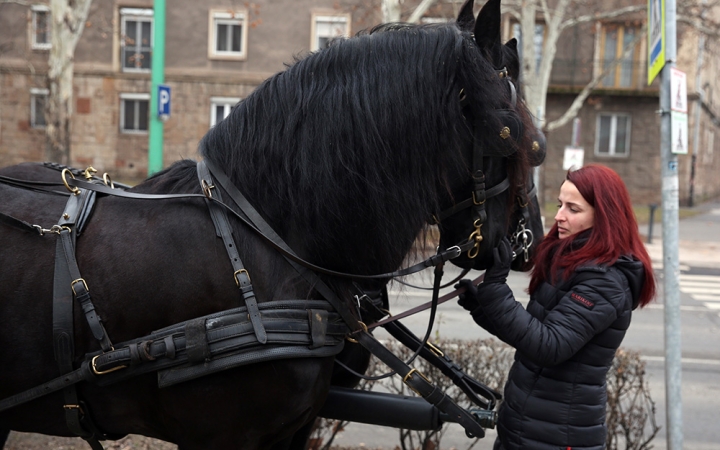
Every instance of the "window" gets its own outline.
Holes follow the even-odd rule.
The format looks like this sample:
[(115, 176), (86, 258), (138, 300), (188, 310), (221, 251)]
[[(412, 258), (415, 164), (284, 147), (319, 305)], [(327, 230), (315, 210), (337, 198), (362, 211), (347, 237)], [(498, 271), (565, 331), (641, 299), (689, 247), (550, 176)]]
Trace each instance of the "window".
[(31, 37), (31, 44), (33, 49), (50, 49), (51, 45), (50, 28), (51, 24), (50, 15), (50, 11), (48, 7), (44, 5), (34, 5), (31, 7), (32, 15), (31, 24), (32, 28)]
[[(618, 59), (622, 61), (613, 67), (602, 80), (601, 85), (605, 87), (622, 88), (628, 88), (639, 87), (638, 75), (641, 65), (637, 63), (638, 59), (640, 41), (635, 39), (639, 32), (636, 28), (622, 25), (607, 24), (602, 27), (600, 50), (603, 72), (612, 63)], [(627, 57), (623, 57), (626, 49), (630, 49), (630, 53)]]
[(246, 59), (247, 51), (247, 13), (244, 11), (210, 11), (210, 24), (209, 57), (212, 59), (225, 59), (242, 60)]
[(215, 126), (219, 122), (228, 116), (232, 110), (237, 104), (241, 100), (238, 98), (214, 97), (211, 100), (211, 110), (210, 127)]
[[(535, 55), (535, 72), (538, 73), (542, 59), (543, 45), (544, 45), (545, 23), (536, 23), (534, 26), (534, 30), (533, 43)], [(519, 23), (513, 23), (512, 28), (514, 37), (517, 39), (518, 43), (517, 48), (521, 62), (523, 57), (522, 52), (523, 45), (522, 42), (522, 31)]]
[(120, 128), (122, 133), (146, 133), (148, 130), (149, 106), (150, 94), (121, 94)]
[(345, 37), (349, 36), (350, 30), (350, 14), (336, 15), (329, 15), (313, 14), (311, 37), (311, 43), (310, 47), (311, 51), (316, 51), (327, 47), (332, 39), (343, 36)]
[(146, 72), (151, 70), (151, 62), (153, 39), (153, 11), (149, 9), (123, 8), (121, 11), (121, 58), (123, 71), (128, 72)]
[(597, 130), (595, 154), (601, 156), (628, 156), (630, 144), (631, 116), (626, 114), (607, 113), (609, 114), (599, 114), (597, 121)]
[(30, 125), (34, 128), (43, 128), (46, 126), (45, 111), (45, 104), (46, 106), (49, 91), (46, 89), (40, 89), (34, 88), (30, 90)]

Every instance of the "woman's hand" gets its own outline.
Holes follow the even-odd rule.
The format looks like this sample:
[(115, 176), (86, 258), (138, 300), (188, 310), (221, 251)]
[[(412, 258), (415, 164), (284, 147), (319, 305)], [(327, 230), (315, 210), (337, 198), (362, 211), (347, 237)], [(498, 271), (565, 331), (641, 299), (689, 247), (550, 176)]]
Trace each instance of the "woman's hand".
[(504, 237), (493, 251), (493, 265), (486, 270), (483, 283), (487, 284), (492, 283), (498, 283), (502, 284), (506, 283), (507, 277), (509, 273), (511, 264), (513, 260), (513, 253), (508, 239)]
[(457, 303), (465, 309), (471, 312), (476, 309), (479, 305), (477, 298), (477, 287), (473, 285), (471, 280), (467, 279), (460, 280), (455, 286), (454, 285), (455, 289), (465, 288), (465, 292), (459, 295)]

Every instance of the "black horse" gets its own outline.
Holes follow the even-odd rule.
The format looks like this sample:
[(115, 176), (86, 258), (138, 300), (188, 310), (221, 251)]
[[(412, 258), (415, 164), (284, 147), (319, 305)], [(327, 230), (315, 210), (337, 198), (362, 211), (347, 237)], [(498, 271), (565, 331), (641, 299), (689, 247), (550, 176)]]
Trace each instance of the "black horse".
[[(520, 102), (513, 104), (508, 86), (479, 45), (484, 31), (478, 20), (474, 33), (452, 24), (428, 26), (386, 25), (314, 53), (267, 80), (202, 139), (199, 152), (206, 161), (225, 170), (233, 183), (300, 258), (324, 268), (361, 275), (390, 272), (400, 266), (420, 231), (478, 188), (472, 160), (479, 158), (487, 189), (507, 181), (508, 188), (487, 199), (481, 207), (487, 217), (480, 227), (482, 239), (460, 265), (485, 269), (495, 243), (508, 232), (515, 198), (527, 190), (533, 133), (529, 115)], [(233, 272), (203, 198), (148, 201), (99, 195), (93, 213), (76, 242), (76, 259), (108, 336), (115, 342), (130, 340), (169, 326), (241, 306)], [(156, 373), (147, 373), (104, 386), (82, 382), (76, 386), (87, 416), (110, 438), (133, 432), (176, 443), (181, 448), (285, 448), (296, 431), (316, 416), (331, 383), (334, 355), (308, 358), (282, 358), (233, 367), (159, 389)], [(56, 251), (55, 234), (22, 232), (4, 225), (0, 238), (1, 284), (0, 307), (0, 400), (60, 376), (53, 352), (53, 273)], [(259, 304), (294, 299), (319, 299), (323, 296), (245, 222), (232, 220), (233, 235)], [(65, 421), (63, 393), (54, 392), (0, 413), (0, 428), (71, 436)], [(63, 196), (0, 184), (3, 214), (49, 229), (59, 221), (67, 199)], [(129, 191), (137, 193), (201, 193), (195, 162), (181, 161)], [(446, 248), (467, 242), (476, 225), (463, 223), (479, 205), (452, 215), (440, 224)], [(78, 307), (74, 316), (76, 366), (101, 348)], [(384, 281), (322, 277), (338, 296), (349, 304), (357, 284), (369, 290), (378, 289)]]

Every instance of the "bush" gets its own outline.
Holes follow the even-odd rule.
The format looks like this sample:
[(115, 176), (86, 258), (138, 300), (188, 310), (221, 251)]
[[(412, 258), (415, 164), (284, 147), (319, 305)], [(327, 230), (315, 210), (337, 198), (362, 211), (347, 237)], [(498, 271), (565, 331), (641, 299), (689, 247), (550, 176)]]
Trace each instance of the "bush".
[[(645, 374), (645, 364), (640, 358), (638, 353), (620, 349), (608, 374), (607, 386), (608, 390), (607, 419), (608, 433), (607, 450), (648, 450), (653, 447), (649, 444), (659, 432), (655, 419), (655, 405), (651, 398)], [(493, 389), (501, 391), (513, 360), (514, 349), (495, 339), (489, 339), (469, 341), (452, 339), (439, 339), (438, 346), (469, 375)], [(398, 449), (407, 450), (415, 449), (428, 450), (440, 449), (442, 438), (449, 427), (447, 423), (438, 430), (427, 431), (399, 430)], [(464, 408), (473, 407), (464, 393), (437, 369), (419, 357), (413, 365), (459, 405)], [(335, 436), (346, 426), (347, 422), (318, 418), (310, 446), (310, 450), (325, 450), (330, 449)], [(409, 390), (398, 375), (375, 382), (361, 381), (360, 389), (384, 391), (404, 395), (409, 394)], [(405, 360), (411, 357), (413, 352), (395, 340), (383, 342), (394, 354)], [(390, 370), (373, 358), (366, 375), (377, 376)], [(477, 438), (469, 443), (467, 449), (471, 448), (477, 443)]]

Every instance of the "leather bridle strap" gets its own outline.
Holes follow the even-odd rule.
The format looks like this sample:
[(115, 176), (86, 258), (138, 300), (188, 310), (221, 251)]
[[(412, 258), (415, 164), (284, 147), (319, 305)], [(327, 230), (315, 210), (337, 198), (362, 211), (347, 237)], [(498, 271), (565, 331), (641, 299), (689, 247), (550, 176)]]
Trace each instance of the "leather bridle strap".
[[(436, 218), (438, 223), (459, 212), (472, 206), (474, 198), (470, 197), (439, 213)], [(510, 183), (507, 177), (503, 181), (489, 189), (485, 190), (485, 194), (484, 196), (486, 200), (494, 197), (505, 191), (510, 187)]]

